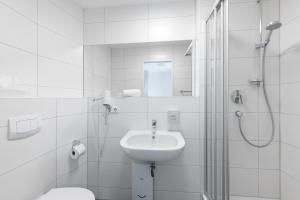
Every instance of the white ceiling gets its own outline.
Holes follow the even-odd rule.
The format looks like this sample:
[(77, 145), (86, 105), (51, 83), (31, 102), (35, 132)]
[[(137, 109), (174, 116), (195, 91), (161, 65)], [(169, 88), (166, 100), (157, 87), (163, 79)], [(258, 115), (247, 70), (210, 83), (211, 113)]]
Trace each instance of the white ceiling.
[[(111, 7), (129, 5), (133, 5), (149, 3), (160, 3), (174, 1), (179, 1), (177, 0), (74, 0), (77, 4), (84, 8), (92, 8), (107, 7)], [(181, 0), (183, 1), (185, 0)]]

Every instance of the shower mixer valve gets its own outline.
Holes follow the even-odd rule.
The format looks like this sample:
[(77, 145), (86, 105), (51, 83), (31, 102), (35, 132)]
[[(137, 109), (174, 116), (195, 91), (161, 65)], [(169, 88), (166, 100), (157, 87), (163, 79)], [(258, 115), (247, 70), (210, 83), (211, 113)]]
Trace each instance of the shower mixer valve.
[(231, 95), (231, 100), (232, 98), (233, 103), (238, 104), (240, 105), (244, 103), (244, 97), (241, 91), (239, 90), (234, 90)]

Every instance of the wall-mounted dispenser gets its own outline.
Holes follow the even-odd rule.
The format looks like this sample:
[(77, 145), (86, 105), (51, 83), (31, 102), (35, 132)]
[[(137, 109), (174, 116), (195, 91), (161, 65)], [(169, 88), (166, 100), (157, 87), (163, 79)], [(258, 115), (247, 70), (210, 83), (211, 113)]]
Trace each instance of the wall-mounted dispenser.
[(180, 111), (176, 110), (169, 110), (168, 113), (168, 130), (171, 131), (180, 131)]

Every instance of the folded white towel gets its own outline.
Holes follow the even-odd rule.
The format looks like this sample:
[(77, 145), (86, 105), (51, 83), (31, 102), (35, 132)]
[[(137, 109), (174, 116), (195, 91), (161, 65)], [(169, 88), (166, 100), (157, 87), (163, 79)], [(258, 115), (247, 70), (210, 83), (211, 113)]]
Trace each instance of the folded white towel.
[(141, 95), (141, 90), (139, 89), (126, 89), (128, 90), (123, 90), (122, 94), (124, 98), (125, 97), (140, 97)]

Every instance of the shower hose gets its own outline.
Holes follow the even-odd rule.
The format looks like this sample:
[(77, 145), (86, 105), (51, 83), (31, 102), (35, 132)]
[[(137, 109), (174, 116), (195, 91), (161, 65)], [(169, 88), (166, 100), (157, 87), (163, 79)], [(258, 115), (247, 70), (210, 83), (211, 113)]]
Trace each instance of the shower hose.
[(242, 127), (242, 121), (243, 113), (240, 111), (236, 111), (235, 114), (238, 119), (240, 133), (244, 140), (250, 145), (257, 148), (263, 148), (271, 144), (274, 139), (275, 133), (275, 125), (274, 118), (268, 95), (265, 84), (265, 61), (267, 45), (266, 44), (263, 51), (262, 62), (262, 87), (264, 96), (268, 111), (271, 120), (272, 126), (272, 132), (270, 139), (265, 143), (261, 145), (259, 144), (255, 144), (253, 143), (246, 137)]

